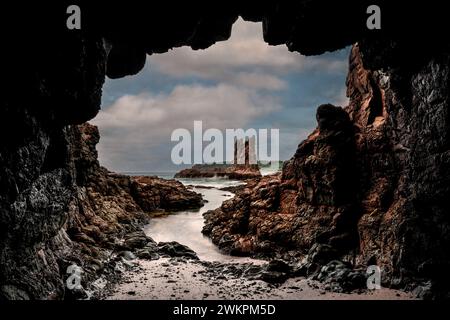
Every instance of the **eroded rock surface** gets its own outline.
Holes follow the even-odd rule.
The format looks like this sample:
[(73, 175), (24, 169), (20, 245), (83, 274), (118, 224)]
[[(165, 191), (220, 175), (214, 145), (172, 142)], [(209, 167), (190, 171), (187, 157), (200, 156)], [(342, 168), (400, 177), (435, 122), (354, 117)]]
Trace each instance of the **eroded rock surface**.
[[(299, 245), (297, 252), (304, 253), (313, 242), (334, 244), (339, 252), (355, 251), (359, 263), (378, 263), (386, 269), (388, 283), (405, 283), (410, 278), (422, 277), (432, 282), (422, 288), (448, 288), (446, 272), (449, 262), (449, 166), (448, 162), (449, 136), (449, 42), (443, 35), (449, 24), (445, 3), (441, 2), (428, 6), (418, 3), (383, 2), (383, 28), (380, 32), (366, 29), (366, 9), (373, 1), (313, 1), (234, 2), (221, 6), (187, 2), (160, 4), (161, 8), (152, 2), (129, 1), (126, 6), (99, 1), (83, 3), (83, 25), (81, 30), (68, 30), (65, 23), (68, 2), (27, 4), (27, 10), (19, 3), (5, 5), (5, 15), (1, 18), (3, 75), (6, 80), (0, 106), (0, 115), (3, 123), (0, 127), (0, 294), (2, 298), (47, 299), (64, 297), (65, 265), (60, 260), (75, 241), (67, 235), (80, 237), (79, 248), (94, 257), (91, 240), (97, 236), (107, 243), (111, 232), (128, 230), (141, 215), (136, 203), (126, 191), (129, 186), (128, 178), (114, 177), (102, 169), (96, 174), (88, 164), (93, 161), (73, 158), (78, 148), (71, 142), (78, 134), (73, 126), (93, 118), (100, 108), (101, 90), (106, 73), (113, 78), (137, 73), (143, 67), (146, 55), (165, 52), (178, 45), (202, 49), (229, 38), (233, 22), (241, 15), (245, 20), (262, 22), (265, 42), (272, 45), (282, 44), (302, 54), (319, 54), (358, 42), (361, 55), (352, 54), (349, 84), (351, 103), (347, 110), (355, 135), (346, 137), (355, 144), (345, 143), (346, 130), (325, 129), (329, 134), (318, 131), (299, 148), (301, 152), (288, 163), (281, 178), (263, 178), (257, 190), (269, 194), (267, 199), (255, 194), (242, 196), (241, 208), (252, 208), (246, 201), (269, 204), (269, 209), (236, 211), (237, 219), (231, 219), (230, 201), (221, 209), (234, 226), (222, 243), (233, 243), (239, 252), (251, 252), (255, 245)], [(341, 153), (332, 146), (334, 133), (338, 142), (355, 154), (355, 166), (349, 177), (356, 176), (357, 183), (348, 182), (351, 192), (335, 188), (346, 181), (339, 175), (348, 173), (345, 162), (341, 171)], [(269, 243), (252, 239), (260, 230)], [(99, 189), (89, 182), (89, 176), (97, 174)], [(112, 198), (123, 194), (124, 203), (115, 203)], [(221, 233), (214, 224), (209, 232), (217, 235)], [(403, 16), (415, 23), (398, 23)], [(295, 233), (296, 237), (284, 231), (282, 226)], [(308, 171), (302, 171), (297, 164), (304, 164)], [(305, 235), (294, 231), (310, 229)], [(87, 196), (88, 188), (98, 193)], [(93, 209), (103, 212), (96, 218)], [(126, 209), (133, 214), (121, 214)], [(103, 203), (96, 208), (97, 199)]]
[(191, 168), (181, 170), (180, 172), (176, 173), (175, 178), (206, 178), (221, 177), (230, 179), (235, 180), (243, 180), (262, 177), (260, 171), (257, 165), (210, 165), (207, 164), (203, 165), (195, 165)]
[(206, 178), (221, 177), (236, 180), (243, 180), (262, 177), (258, 164), (256, 164), (256, 152), (255, 137), (249, 137), (249, 139), (243, 140), (235, 140), (234, 145), (234, 158), (232, 163), (228, 164), (196, 164), (190, 168), (181, 170), (175, 174), (175, 178)]
[[(99, 164), (95, 147), (99, 140), (99, 133), (97, 127), (87, 124), (69, 127), (64, 133), (70, 148), (66, 154), (68, 167), (75, 180), (71, 180), (68, 172), (60, 169), (45, 173), (21, 195), (13, 206), (23, 211), (23, 228), (28, 231), (22, 235), (17, 230), (11, 229), (5, 235), (21, 236), (21, 240), (7, 246), (9, 242), (4, 242), (2, 258), (10, 262), (3, 265), (3, 274), (6, 284), (1, 287), (1, 296), (8, 299), (48, 299), (66, 296), (66, 298), (85, 298), (86, 294), (81, 291), (67, 290), (65, 280), (71, 275), (66, 273), (67, 268), (73, 264), (82, 268), (82, 285), (86, 290), (92, 281), (103, 274), (108, 274), (114, 280), (116, 263), (121, 261), (122, 252), (135, 252), (138, 256), (156, 258), (158, 250), (150, 250), (154, 242), (144, 234), (141, 228), (148, 220), (153, 212), (168, 212), (202, 207), (203, 203), (201, 195), (189, 190), (176, 180), (165, 180), (155, 177), (131, 177), (110, 172)], [(31, 241), (45, 241), (28, 248)], [(39, 205), (42, 209), (42, 215), (35, 215)], [(44, 236), (54, 233), (53, 237)]]
[(444, 285), (449, 279), (445, 273), (450, 261), (447, 249), (450, 245), (448, 209), (445, 198), (450, 195), (448, 148), (449, 58), (440, 54), (415, 71), (402, 68), (371, 71), (364, 68), (364, 54), (356, 44), (352, 49), (347, 82), (350, 105), (343, 109), (329, 105), (321, 105), (317, 111), (318, 127), (298, 148), (293, 158), (284, 164), (281, 175), (264, 177), (250, 183), (232, 199), (227, 201), (217, 210), (205, 213), (206, 223), (204, 231), (222, 249), (233, 254), (249, 255), (291, 251), (297, 256), (306, 255), (318, 244), (329, 246), (334, 253), (318, 265), (325, 265), (335, 258), (350, 262), (354, 266), (378, 265), (383, 269), (383, 284), (410, 288), (423, 282), (430, 283), (438, 296), (447, 292)]

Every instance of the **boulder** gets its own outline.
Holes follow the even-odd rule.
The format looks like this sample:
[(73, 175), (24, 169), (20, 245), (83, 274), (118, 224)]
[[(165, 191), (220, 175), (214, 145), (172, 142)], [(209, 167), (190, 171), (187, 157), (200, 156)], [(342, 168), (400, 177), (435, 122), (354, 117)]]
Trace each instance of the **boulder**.
[(199, 260), (198, 256), (197, 255), (193, 250), (188, 247), (177, 242), (173, 241), (174, 242), (162, 242), (158, 243), (158, 252), (161, 254), (166, 255), (172, 257), (184, 257), (189, 258), (195, 260)]

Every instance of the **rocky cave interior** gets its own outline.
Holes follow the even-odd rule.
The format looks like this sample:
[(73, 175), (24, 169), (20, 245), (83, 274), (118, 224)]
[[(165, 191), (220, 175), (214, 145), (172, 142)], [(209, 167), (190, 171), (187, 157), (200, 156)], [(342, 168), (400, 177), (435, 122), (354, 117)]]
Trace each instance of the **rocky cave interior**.
[[(420, 6), (400, 7), (380, 1), (385, 17), (383, 30), (373, 31), (365, 29), (365, 10), (370, 2), (311, 0), (292, 4), (279, 1), (207, 4), (183, 2), (158, 6), (131, 1), (127, 7), (111, 4), (81, 2), (84, 24), (80, 31), (66, 30), (65, 23), (67, 4), (32, 4), (26, 12), (15, 6), (1, 22), (6, 49), (1, 52), (4, 63), (4, 78), (8, 80), (1, 99), (0, 156), (0, 297), (8, 299), (60, 299), (64, 297), (64, 267), (72, 261), (101, 259), (101, 253), (69, 233), (70, 228), (88, 230), (97, 209), (86, 202), (86, 190), (93, 188), (107, 196), (126, 189), (127, 181), (108, 182), (96, 158), (95, 146), (99, 135), (89, 127), (79, 125), (93, 118), (98, 113), (105, 76), (113, 79), (135, 74), (143, 68), (147, 54), (163, 53), (173, 47), (188, 46), (198, 51), (230, 37), (232, 25), (240, 15), (245, 20), (263, 23), (264, 41), (271, 45), (286, 45), (290, 50), (306, 55), (315, 55), (353, 45), (346, 88), (351, 104), (344, 110), (325, 105), (317, 111), (318, 128), (299, 147), (293, 158), (284, 166), (281, 180), (268, 191), (278, 193), (289, 208), (283, 208), (278, 202), (266, 203), (267, 209), (307, 211), (307, 217), (297, 217), (295, 230), (288, 224), (284, 233), (293, 233), (297, 237), (272, 239), (281, 246), (294, 246), (306, 254), (316, 244), (327, 244), (340, 256), (352, 255), (362, 264), (379, 264), (386, 272), (385, 285), (412, 289), (420, 283), (429, 281), (433, 297), (448, 295), (450, 224), (448, 198), (450, 194), (450, 134), (449, 95), (450, 67), (449, 43), (440, 34), (449, 26), (444, 11), (434, 7), (433, 16)], [(397, 17), (406, 17), (417, 24), (398, 24)], [(219, 231), (211, 238), (224, 236)], [(238, 233), (236, 243), (243, 242)]]

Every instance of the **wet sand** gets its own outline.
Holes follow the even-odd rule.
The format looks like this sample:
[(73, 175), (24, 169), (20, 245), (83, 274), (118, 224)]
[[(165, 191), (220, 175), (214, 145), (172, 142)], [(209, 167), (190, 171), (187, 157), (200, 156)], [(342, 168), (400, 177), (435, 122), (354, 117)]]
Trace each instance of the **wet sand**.
[(245, 278), (236, 278), (228, 276), (218, 275), (211, 277), (204, 266), (197, 262), (177, 262), (167, 258), (154, 261), (147, 261), (139, 260), (133, 270), (127, 272), (121, 282), (106, 299), (113, 300), (126, 300), (130, 299), (143, 300), (190, 299), (196, 300), (205, 299), (219, 299), (240, 300), (244, 299), (259, 300), (279, 299), (300, 300), (328, 300), (370, 300), (374, 299), (395, 300), (402, 300), (413, 299), (412, 295), (400, 291), (382, 288), (378, 290), (366, 291), (360, 294), (356, 293), (349, 294), (341, 293), (335, 293), (323, 290), (320, 283), (303, 278), (291, 278), (278, 287), (259, 280), (249, 280)]
[[(203, 226), (203, 212), (219, 207), (223, 201), (232, 197), (233, 193), (217, 190), (224, 181), (207, 179), (201, 183), (209, 188), (195, 188), (194, 190), (201, 193), (208, 202), (200, 210), (182, 212), (164, 217), (153, 219), (144, 229), (147, 235), (151, 237), (156, 241), (176, 241), (189, 247), (195, 251), (200, 259), (207, 262), (179, 259), (162, 258), (158, 260), (152, 261), (137, 259), (131, 262), (128, 270), (124, 271), (122, 280), (111, 289), (105, 299), (135, 299), (139, 300), (168, 299), (185, 299), (189, 300), (212, 299), (240, 300), (245, 299), (265, 300), (290, 299), (337, 299), (341, 300), (356, 299), (413, 299), (412, 295), (399, 291), (381, 288), (383, 289), (348, 294), (325, 291), (319, 282), (303, 278), (290, 278), (281, 285), (273, 285), (260, 280), (251, 280), (241, 274), (230, 272), (221, 273), (220, 268), (211, 267), (210, 263), (222, 266), (242, 266), (247, 263), (258, 265), (266, 263), (266, 261), (240, 257), (231, 257), (220, 252), (210, 239), (203, 236), (200, 231)], [(186, 181), (187, 185), (196, 181)], [(227, 186), (233, 182), (226, 181)]]

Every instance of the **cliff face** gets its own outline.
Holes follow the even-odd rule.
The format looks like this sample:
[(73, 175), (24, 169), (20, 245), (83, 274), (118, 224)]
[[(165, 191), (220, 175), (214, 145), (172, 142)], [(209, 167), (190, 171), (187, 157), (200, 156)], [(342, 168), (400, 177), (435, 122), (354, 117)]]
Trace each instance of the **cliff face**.
[(438, 55), (414, 72), (397, 69), (370, 71), (364, 68), (359, 46), (355, 45), (351, 52), (346, 94), (350, 97), (350, 105), (343, 109), (329, 105), (321, 105), (317, 111), (318, 127), (298, 148), (293, 158), (284, 165), (281, 175), (264, 178), (251, 184), (242, 192), (215, 211), (206, 213), (207, 223), (204, 230), (222, 248), (238, 254), (264, 253), (290, 249), (307, 255), (316, 244), (326, 244), (333, 252), (325, 262), (335, 258), (348, 259), (362, 265), (376, 264), (382, 268), (384, 284), (403, 285), (429, 279), (436, 290), (443, 289), (449, 278), (445, 273), (449, 264), (449, 206), (445, 200), (450, 194), (448, 153), (449, 141), (448, 90), (450, 65), (448, 55)]
[(446, 200), (450, 194), (448, 151), (450, 145), (448, 125), (450, 120), (448, 112), (449, 102), (450, 61), (447, 53), (438, 54), (417, 69), (403, 68), (372, 72), (362, 69), (357, 46), (353, 50), (348, 81), (351, 102), (348, 111), (358, 128), (357, 141), (361, 182), (360, 203), (362, 215), (358, 223), (360, 240), (361, 261), (370, 261), (382, 264), (395, 283), (414, 277), (432, 278), (434, 286), (445, 288), (449, 282), (445, 270), (449, 267), (450, 258), (448, 250), (450, 243), (448, 229), (450, 225), (449, 206)]
[[(70, 129), (66, 124), (79, 123), (95, 116), (99, 109), (101, 90), (104, 81), (106, 53), (104, 49), (102, 39), (94, 35), (68, 34), (55, 34), (51, 36), (23, 35), (14, 33), (16, 22), (9, 24), (10, 19), (1, 19), (2, 30), (9, 30), (9, 34), (1, 33), (8, 49), (1, 52), (1, 59), (4, 63), (4, 75), (8, 80), (3, 87), (0, 108), (0, 116), (4, 123), (0, 127), (0, 297), (15, 298), (44, 298), (61, 297), (63, 292), (63, 282), (60, 276), (57, 260), (52, 245), (59, 246), (59, 233), (67, 219), (70, 202), (76, 193), (75, 182), (75, 168), (71, 160)], [(28, 45), (34, 48), (32, 56), (28, 55), (30, 50), (25, 49), (23, 39), (29, 39)], [(33, 26), (23, 26), (30, 32)], [(36, 26), (37, 33), (43, 30)], [(19, 18), (13, 14), (9, 18)]]
[[(248, 20), (262, 22), (265, 41), (271, 45), (286, 44), (290, 50), (306, 54), (318, 54), (359, 42), (360, 56), (353, 51), (348, 89), (352, 100), (347, 113), (327, 105), (318, 113), (319, 129), (299, 149), (295, 157), (286, 165), (281, 179), (264, 178), (257, 189), (261, 193), (249, 192), (242, 204), (243, 210), (227, 238), (221, 237), (223, 244), (264, 232), (272, 243), (297, 248), (303, 253), (315, 242), (335, 243), (341, 254), (357, 249), (359, 260), (377, 262), (385, 267), (393, 280), (410, 276), (439, 277), (448, 263), (448, 178), (449, 121), (448, 112), (449, 64), (448, 41), (442, 37), (442, 30), (449, 30), (444, 3), (431, 6), (433, 13), (420, 3), (406, 6), (383, 2), (383, 29), (379, 32), (367, 31), (365, 10), (372, 1), (338, 1), (314, 0), (294, 2), (231, 2), (220, 7), (189, 2), (161, 4), (128, 1), (127, 6), (98, 2), (82, 2), (82, 30), (68, 30), (65, 23), (67, 6), (79, 1), (28, 4), (25, 11), (22, 4), (3, 5), (6, 13), (0, 21), (3, 48), (0, 54), (5, 82), (0, 103), (0, 189), (0, 298), (63, 298), (65, 266), (61, 259), (77, 244), (91, 256), (97, 254), (85, 244), (95, 237), (104, 238), (107, 246), (110, 232), (125, 232), (129, 223), (121, 224), (118, 220), (139, 219), (140, 206), (130, 192), (130, 181), (98, 167), (93, 157), (86, 154), (93, 145), (78, 144), (79, 138), (96, 137), (94, 129), (73, 127), (94, 117), (100, 108), (101, 89), (106, 75), (115, 78), (136, 73), (143, 67), (147, 54), (161, 53), (179, 45), (201, 50), (229, 37), (232, 25), (239, 15)], [(405, 16), (415, 24), (398, 24), (398, 16)], [(221, 224), (211, 224), (211, 234), (220, 234)], [(158, 201), (158, 191), (151, 191), (151, 197)], [(126, 201), (114, 203), (115, 196), (121, 196)], [(226, 202), (222, 211), (233, 214)], [(260, 241), (246, 241), (249, 248)], [(267, 206), (256, 213), (254, 207)]]
[(202, 207), (203, 203), (201, 195), (187, 189), (180, 183), (174, 180), (165, 180), (154, 177), (130, 177), (110, 172), (99, 165), (95, 147), (99, 140), (99, 133), (97, 127), (87, 124), (67, 127), (63, 132), (63, 140), (67, 143), (65, 163), (67, 167), (43, 174), (12, 204), (13, 211), (21, 221), (16, 228), (9, 228), (1, 235), (9, 237), (2, 244), (1, 265), (4, 284), (1, 288), (1, 297), (9, 299), (34, 299), (71, 298), (74, 293), (65, 289), (65, 281), (70, 274), (65, 273), (70, 264), (75, 264), (83, 269), (82, 285), (85, 289), (90, 282), (96, 279), (107, 269), (111, 267), (109, 259), (121, 251), (134, 249), (133, 245), (127, 245), (127, 238), (146, 238), (137, 234), (152, 212), (168, 212)]
[(317, 242), (334, 243), (341, 253), (354, 247), (357, 241), (355, 234), (355, 190), (357, 179), (355, 172), (356, 156), (354, 129), (347, 113), (340, 108), (329, 105), (323, 105), (318, 108), (317, 115), (319, 126), (307, 139), (300, 144), (293, 158), (285, 163), (281, 174), (264, 177), (249, 183), (243, 192), (238, 192), (237, 196), (226, 202), (221, 208), (205, 214), (206, 222), (204, 233), (211, 235), (214, 242), (224, 249), (236, 254), (265, 253), (273, 253), (287, 249), (305, 253)]
[[(353, 129), (348, 116), (342, 109), (329, 105), (323, 105), (318, 110), (317, 115), (319, 126), (299, 147), (293, 159), (285, 163), (281, 179), (279, 175), (265, 177), (260, 180), (249, 183), (245, 191), (225, 203), (220, 210), (206, 214), (205, 234), (211, 233), (213, 241), (225, 249), (227, 247), (235, 254), (256, 252), (260, 250), (268, 252), (273, 251), (269, 242), (284, 248), (296, 248), (306, 250), (311, 247), (319, 234), (330, 233), (330, 226), (333, 220), (344, 220), (350, 213), (350, 200), (354, 186), (352, 182), (352, 159), (355, 152)], [(223, 242), (224, 236), (228, 241)]]

